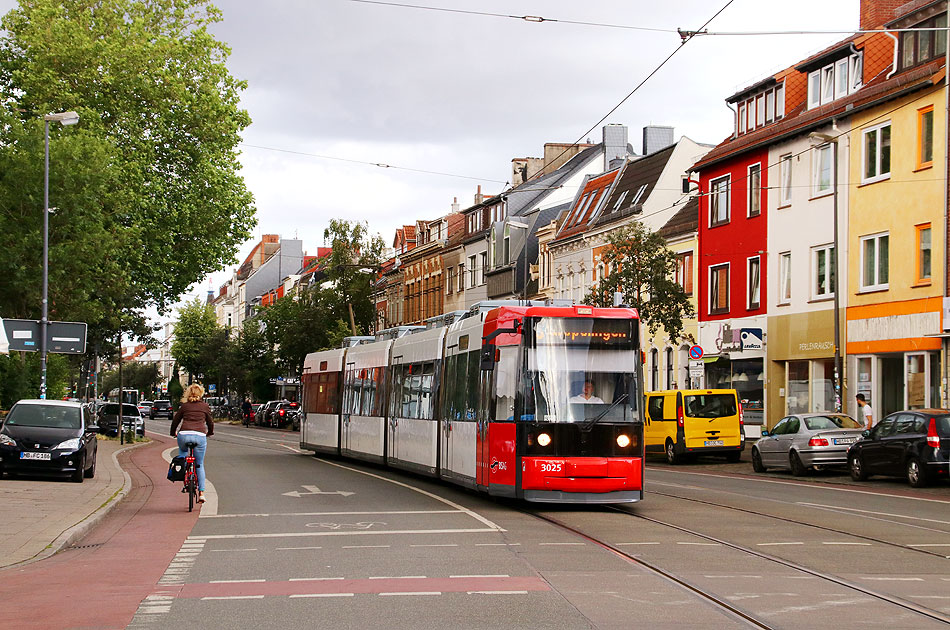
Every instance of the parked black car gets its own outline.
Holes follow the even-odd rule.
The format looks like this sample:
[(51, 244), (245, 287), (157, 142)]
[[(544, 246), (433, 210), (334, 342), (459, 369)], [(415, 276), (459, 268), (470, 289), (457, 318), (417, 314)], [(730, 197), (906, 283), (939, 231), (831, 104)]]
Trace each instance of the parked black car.
[(95, 474), (98, 429), (89, 410), (82, 403), (50, 400), (21, 400), (13, 406), (0, 428), (0, 478), (4, 473), (43, 474), (55, 473), (69, 475), (72, 481), (81, 483), (84, 477), (92, 478)]
[(273, 415), (277, 408), (283, 401), (279, 400), (273, 400), (265, 403), (255, 415), (255, 423), (260, 426), (272, 426), (273, 419)]
[(866, 480), (870, 475), (904, 476), (912, 487), (922, 487), (937, 478), (950, 476), (950, 410), (940, 409), (922, 409), (896, 412), (884, 418), (869, 431), (864, 431), (864, 437), (849, 448), (848, 463), (852, 478), (857, 481)]
[(170, 420), (173, 416), (173, 410), (170, 400), (156, 400), (152, 405), (150, 415), (151, 419), (165, 418)]
[[(98, 424), (102, 432), (106, 432), (114, 434), (118, 434), (120, 407), (119, 403), (107, 403), (98, 412)], [(136, 405), (128, 404), (121, 405), (122, 426), (127, 430), (133, 429), (139, 436), (144, 435), (144, 421)]]
[(272, 425), (279, 428), (289, 423), (293, 430), (299, 430), (300, 418), (300, 405), (296, 402), (281, 402), (272, 413)]

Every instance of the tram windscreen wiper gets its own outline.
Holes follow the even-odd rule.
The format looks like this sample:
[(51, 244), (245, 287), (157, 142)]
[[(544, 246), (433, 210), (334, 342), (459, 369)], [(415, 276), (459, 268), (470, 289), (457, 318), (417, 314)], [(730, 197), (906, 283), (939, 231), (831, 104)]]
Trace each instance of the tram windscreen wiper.
[(630, 396), (626, 391), (606, 409), (593, 418), (584, 423), (581, 430), (587, 431), (591, 429), (591, 427), (599, 421), (617, 405), (625, 400)]

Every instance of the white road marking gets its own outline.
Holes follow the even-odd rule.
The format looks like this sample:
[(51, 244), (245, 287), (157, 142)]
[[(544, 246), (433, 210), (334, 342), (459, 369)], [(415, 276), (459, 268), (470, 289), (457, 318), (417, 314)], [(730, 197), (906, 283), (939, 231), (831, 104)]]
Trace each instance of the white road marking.
[(344, 549), (363, 549), (386, 548), (390, 548), (390, 545), (365, 545), (361, 546), (351, 545), (341, 547)]
[(426, 576), (374, 576), (367, 578), (370, 580), (377, 580), (400, 579), (426, 579)]
[(287, 581), (293, 582), (302, 581), (333, 581), (344, 580), (344, 577), (310, 577), (306, 578), (291, 578)]
[(458, 547), (458, 544), (413, 544), (409, 546), (413, 548), (418, 547)]
[(296, 448), (288, 446), (282, 443), (279, 443), (278, 446), (282, 447), (296, 453), (302, 453), (305, 451), (302, 451)]
[(209, 596), (200, 598), (202, 601), (211, 600), (231, 600), (254, 599), (263, 599), (265, 595), (247, 595), (245, 596)]
[(450, 578), (462, 579), (475, 578), (506, 578), (511, 577), (507, 574), (500, 574), (496, 575), (450, 575)]
[(347, 530), (299, 532), (267, 533), (210, 535), (205, 538), (217, 540), (232, 539), (281, 538), (327, 536), (389, 535), (419, 535), (465, 533), (498, 533), (499, 530), (491, 529), (473, 528), (471, 529), (446, 529), (424, 530), (389, 530), (385, 531), (379, 530)]
[(620, 543), (616, 543), (617, 546), (624, 546), (645, 545), (660, 545), (660, 542), (622, 542)]
[(470, 595), (474, 594), (495, 595), (504, 595), (527, 594), (529, 591), (469, 591), (466, 593)]
[(917, 599), (950, 599), (950, 596), (928, 595), (916, 595), (918, 596), (913, 596)]
[(152, 614), (157, 614), (168, 613), (171, 609), (171, 605), (146, 605), (144, 604), (137, 609), (137, 613)]
[(898, 518), (940, 524), (950, 525), (950, 521), (935, 519), (931, 519), (906, 515), (864, 510), (843, 506), (836, 506), (804, 502), (798, 502), (797, 505), (809, 507), (821, 508), (839, 510), (858, 513), (859, 514), (869, 514), (877, 516), (885, 516), (893, 518)]
[(866, 576), (862, 579), (877, 581), (924, 581), (923, 578), (917, 577), (874, 577)]
[[(820, 487), (814, 484), (814, 488), (830, 491), (852, 493), (892, 498), (945, 504), (950, 503), (948, 500), (915, 497), (885, 493), (832, 487)], [(690, 471), (667, 469), (663, 469), (662, 472), (674, 474), (693, 475), (735, 480), (740, 479), (732, 475), (727, 475)], [(782, 485), (788, 485), (801, 487), (804, 484), (800, 483), (779, 480), (755, 478), (746, 480), (762, 483), (766, 483)], [(658, 483), (655, 480), (650, 483)]]
[(543, 542), (538, 544), (541, 546), (585, 546), (587, 543), (579, 542), (549, 542), (545, 543)]
[(427, 496), (465, 513), (489, 527), (497, 531), (507, 531), (496, 524), (473, 511), (445, 498), (417, 487), (378, 475), (339, 464), (324, 459), (314, 458), (319, 462), (368, 476), (400, 486)]
[(950, 543), (930, 543), (926, 544), (910, 544), (906, 546), (913, 547), (946, 547), (950, 546)]
[(704, 546), (721, 546), (721, 543), (714, 543), (692, 542), (677, 542), (678, 545)]
[(306, 546), (304, 547), (278, 547), (277, 550), (318, 550), (323, 548), (319, 546)]
[(288, 597), (290, 598), (321, 598), (344, 597), (353, 597), (355, 593), (318, 593), (314, 594), (293, 594)]
[(441, 595), (441, 592), (381, 592), (378, 596), (426, 596)]
[(795, 545), (804, 545), (804, 542), (770, 542), (768, 543), (758, 543), (757, 546), (774, 546)]
[(235, 580), (212, 580), (208, 583), (228, 584), (239, 583), (262, 583), (267, 581), (264, 579), (239, 579)]
[(861, 542), (852, 542), (834, 541), (829, 542), (823, 542), (820, 544), (825, 545), (852, 546), (871, 546), (871, 543)]
[(452, 514), (459, 513), (464, 514), (464, 510), (402, 510), (398, 511), (355, 511), (311, 512), (267, 513), (220, 514), (207, 517), (223, 519), (228, 518), (261, 517), (295, 517), (300, 516), (307, 517), (314, 516), (371, 515), (406, 515), (429, 514)]

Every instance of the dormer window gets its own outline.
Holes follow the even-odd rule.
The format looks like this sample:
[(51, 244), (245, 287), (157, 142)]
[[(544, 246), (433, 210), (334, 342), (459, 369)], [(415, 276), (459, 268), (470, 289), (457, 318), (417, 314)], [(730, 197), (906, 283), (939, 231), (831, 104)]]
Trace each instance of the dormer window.
[(771, 78), (764, 82), (765, 86), (763, 90), (762, 83), (750, 89), (728, 100), (728, 102), (737, 104), (737, 134), (744, 134), (782, 119), (785, 112), (785, 96), (784, 83), (777, 83)]
[[(900, 69), (903, 70), (928, 61), (945, 54), (946, 48), (946, 30), (933, 31), (929, 30), (904, 31), (900, 35), (900, 50), (899, 55)], [(930, 29), (934, 28), (945, 29), (947, 25), (947, 15), (943, 14), (914, 25), (911, 29)]]
[(808, 108), (812, 109), (846, 96), (859, 90), (863, 83), (863, 55), (860, 51), (848, 56), (836, 59), (808, 73)]

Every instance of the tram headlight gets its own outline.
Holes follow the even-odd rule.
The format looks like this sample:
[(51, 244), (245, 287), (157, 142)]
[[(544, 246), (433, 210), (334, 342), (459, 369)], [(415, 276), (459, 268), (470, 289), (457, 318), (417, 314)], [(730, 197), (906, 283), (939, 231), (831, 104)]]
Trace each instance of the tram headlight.
[(619, 447), (624, 448), (628, 447), (631, 443), (631, 440), (629, 436), (625, 434), (620, 434), (616, 440)]
[(546, 433), (542, 433), (537, 436), (537, 441), (540, 446), (544, 447), (548, 446), (551, 442), (551, 436)]

